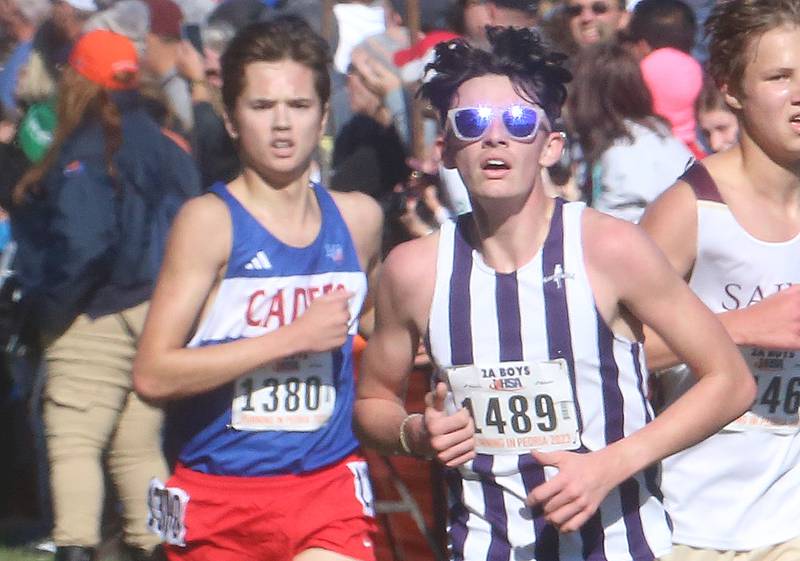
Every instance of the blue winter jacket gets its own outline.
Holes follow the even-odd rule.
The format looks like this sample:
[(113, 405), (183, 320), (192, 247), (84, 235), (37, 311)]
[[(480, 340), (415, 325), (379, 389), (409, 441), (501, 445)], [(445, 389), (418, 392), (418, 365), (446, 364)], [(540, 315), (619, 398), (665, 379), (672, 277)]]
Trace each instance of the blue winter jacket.
[(28, 314), (41, 333), (52, 336), (63, 332), (80, 313), (97, 317), (120, 311), (146, 301), (151, 295), (156, 273), (145, 267), (132, 266), (129, 259), (119, 259), (120, 255), (145, 254), (148, 241), (141, 236), (129, 238), (122, 234), (121, 207), (126, 191), (135, 188), (156, 199), (166, 189), (177, 186), (191, 195), (200, 193), (200, 177), (194, 161), (189, 154), (168, 138), (141, 105), (139, 96), (134, 92), (119, 92), (112, 95), (122, 115), (122, 144), (114, 158), (117, 174), (116, 182), (108, 175), (105, 154), (105, 138), (99, 120), (90, 120), (76, 130), (63, 146), (58, 158), (43, 181), (41, 192), (12, 212), (12, 233), (19, 245), (17, 269), (25, 289)]

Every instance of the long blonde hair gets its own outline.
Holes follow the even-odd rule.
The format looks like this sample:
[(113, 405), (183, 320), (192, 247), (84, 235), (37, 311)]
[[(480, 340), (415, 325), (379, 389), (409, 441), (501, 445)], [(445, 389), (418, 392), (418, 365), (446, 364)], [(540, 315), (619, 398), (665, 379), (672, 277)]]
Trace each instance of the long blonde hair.
[(57, 123), (52, 142), (42, 160), (26, 172), (14, 188), (13, 201), (15, 205), (21, 205), (27, 200), (29, 195), (39, 191), (41, 182), (56, 162), (65, 142), (80, 125), (88, 118), (95, 117), (99, 119), (105, 136), (105, 159), (108, 172), (113, 182), (117, 176), (113, 160), (114, 155), (122, 144), (121, 115), (106, 89), (84, 77), (70, 67), (66, 67), (59, 82), (57, 102)]

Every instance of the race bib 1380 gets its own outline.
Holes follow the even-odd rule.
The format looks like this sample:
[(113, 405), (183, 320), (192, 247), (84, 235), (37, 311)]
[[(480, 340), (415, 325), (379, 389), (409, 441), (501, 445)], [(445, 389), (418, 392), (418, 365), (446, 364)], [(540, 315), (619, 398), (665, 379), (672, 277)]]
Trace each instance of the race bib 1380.
[(241, 377), (236, 381), (232, 409), (232, 428), (245, 431), (291, 431), (308, 432), (317, 430), (327, 423), (333, 413), (336, 399), (336, 389), (334, 385), (332, 352), (300, 354), (274, 363)]

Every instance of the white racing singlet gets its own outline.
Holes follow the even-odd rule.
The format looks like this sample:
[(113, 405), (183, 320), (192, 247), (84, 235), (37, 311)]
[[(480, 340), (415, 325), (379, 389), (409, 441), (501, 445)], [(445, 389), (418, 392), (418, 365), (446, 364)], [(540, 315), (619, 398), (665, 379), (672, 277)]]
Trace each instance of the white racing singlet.
[[(745, 551), (783, 542), (800, 535), (800, 438), (798, 415), (800, 404), (800, 349), (771, 350), (741, 346), (741, 351), (758, 383), (757, 399), (749, 412), (706, 440), (665, 460), (662, 485), (668, 510), (674, 523), (674, 542), (695, 547)], [(784, 242), (772, 243), (756, 239), (743, 229), (722, 199), (702, 164), (695, 164), (683, 178), (695, 188), (697, 196), (698, 228), (697, 256), (689, 284), (698, 296), (715, 314), (748, 307), (800, 281), (800, 235)], [(665, 375), (670, 402), (687, 390), (693, 382), (691, 375), (684, 370)]]

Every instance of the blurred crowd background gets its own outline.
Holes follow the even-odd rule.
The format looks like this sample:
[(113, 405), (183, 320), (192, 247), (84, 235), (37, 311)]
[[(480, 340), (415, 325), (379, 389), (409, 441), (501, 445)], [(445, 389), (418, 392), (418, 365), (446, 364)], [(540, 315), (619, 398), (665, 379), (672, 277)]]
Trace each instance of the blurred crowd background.
[[(384, 252), (402, 241), (430, 233), (446, 220), (469, 210), (469, 201), (457, 172), (442, 168), (433, 150), (441, 125), (415, 96), (436, 43), (459, 36), (476, 46), (486, 45), (486, 25), (536, 28), (544, 40), (566, 56), (573, 78), (563, 119), (555, 125), (564, 132), (569, 145), (559, 165), (544, 171), (546, 188), (555, 196), (584, 201), (605, 212), (636, 222), (645, 208), (683, 172), (690, 161), (731, 146), (737, 139), (737, 122), (704, 68), (707, 56), (702, 25), (715, 0), (418, 0), (325, 0), (0, 0), (0, 243), (4, 306), (14, 301), (14, 252), (25, 250), (16, 244), (12, 217), (20, 206), (19, 184), (29, 184), (55, 163), (47, 161), (48, 147), (76, 125), (58, 122), (59, 104), (82, 115), (79, 96), (67, 95), (69, 83), (63, 75), (76, 40), (88, 31), (102, 29), (128, 37), (136, 47), (139, 67), (135, 91), (138, 105), (180, 150), (192, 171), (185, 173), (201, 192), (217, 181), (230, 181), (240, 172), (237, 151), (225, 128), (221, 97), (220, 56), (235, 33), (249, 23), (289, 12), (305, 19), (329, 42), (332, 60), (332, 90), (326, 134), (319, 145), (314, 177), (332, 190), (359, 190), (375, 198), (385, 211)], [(51, 519), (40, 403), (46, 373), (33, 338), (27, 339), (12, 313), (3, 310), (0, 336), (5, 351), (0, 378), (0, 416), (3, 422), (0, 469), (0, 520), (30, 520), (30, 525), (4, 533), (12, 542), (45, 541)], [(19, 227), (36, 227), (29, 218)], [(145, 135), (130, 141), (148, 143)]]

